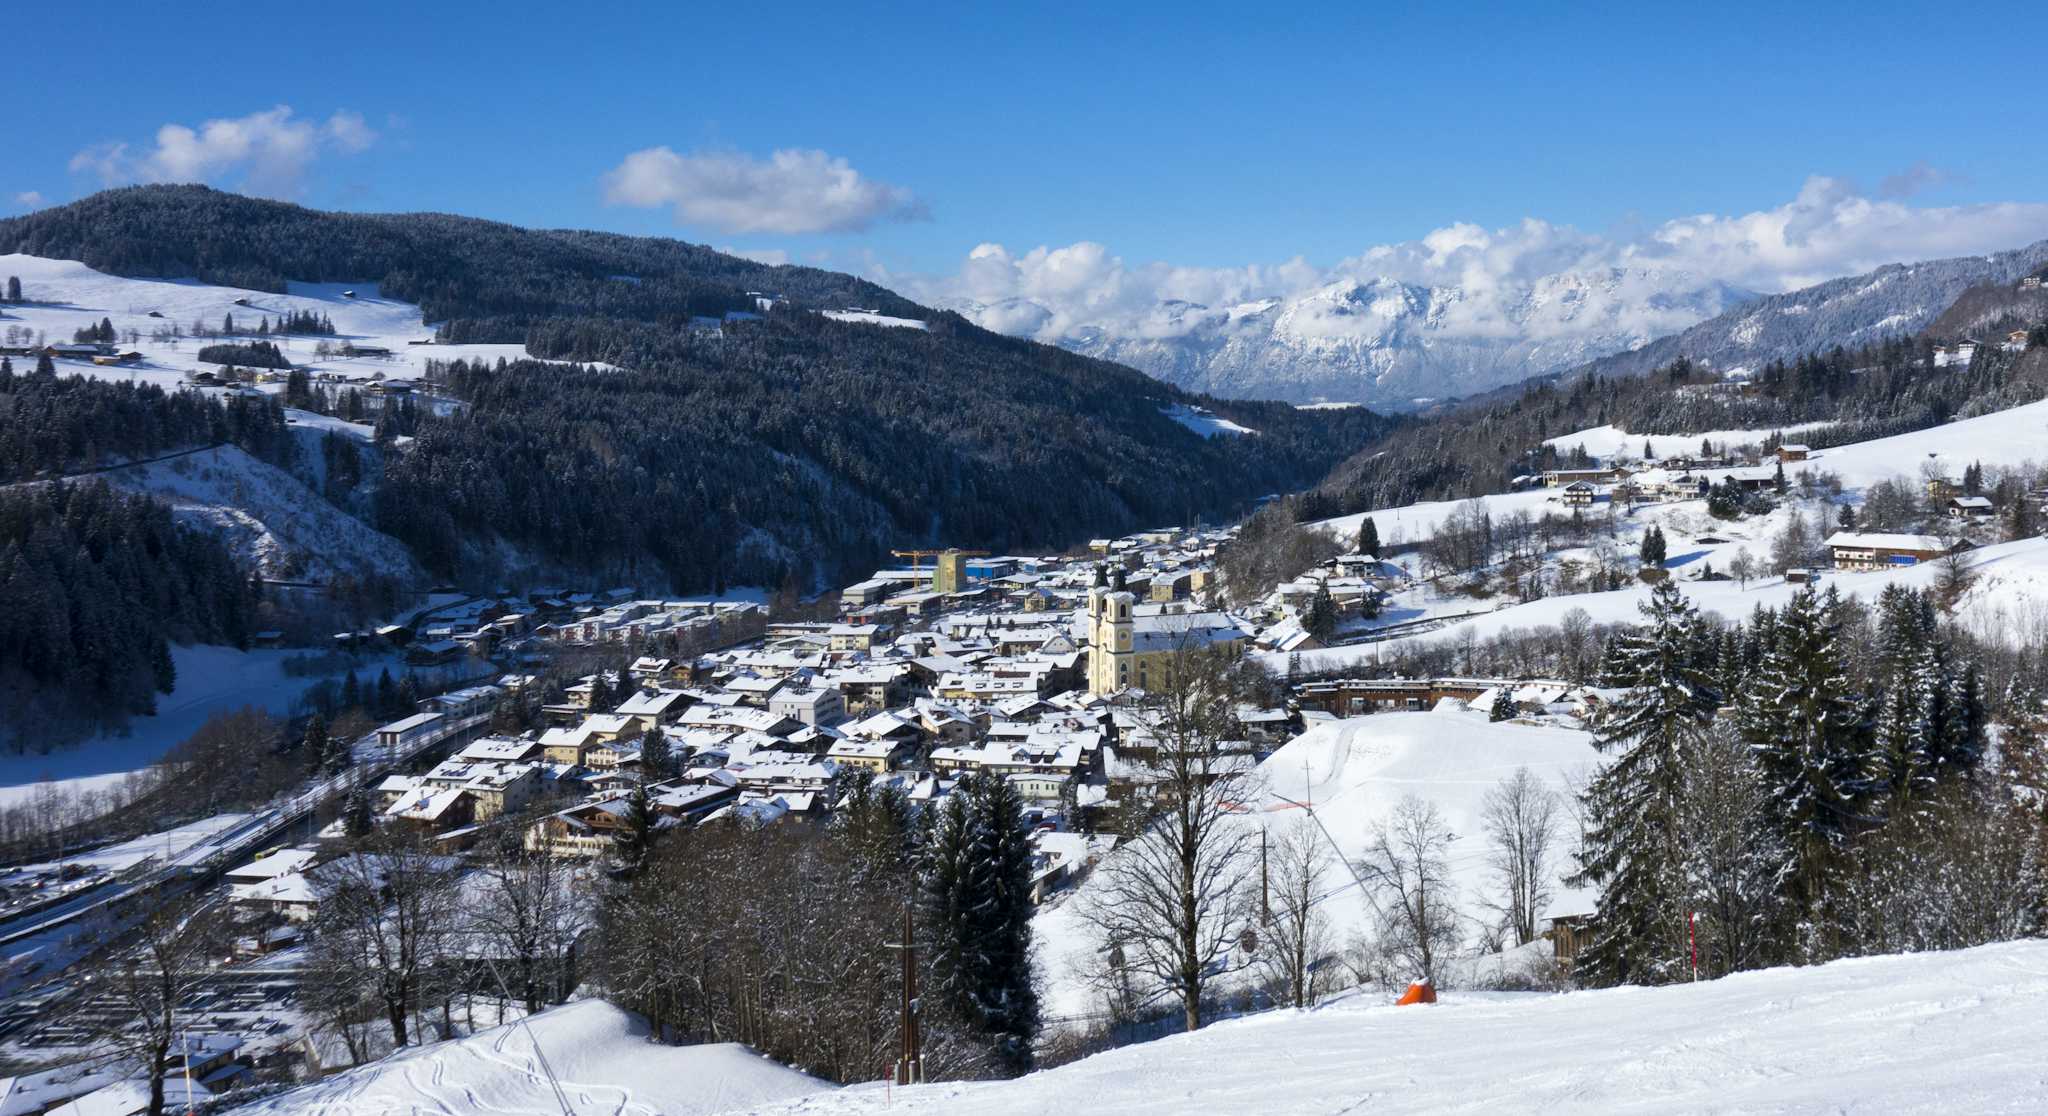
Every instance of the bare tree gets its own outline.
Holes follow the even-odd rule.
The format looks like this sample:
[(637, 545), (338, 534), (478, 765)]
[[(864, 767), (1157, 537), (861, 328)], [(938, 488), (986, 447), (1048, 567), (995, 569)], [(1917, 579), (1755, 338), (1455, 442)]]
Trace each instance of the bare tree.
[(1267, 850), (1268, 910), (1259, 950), (1260, 963), (1272, 984), (1297, 1008), (1312, 1006), (1329, 987), (1322, 963), (1336, 948), (1322, 904), (1327, 894), (1327, 875), (1333, 858), (1324, 839), (1310, 820), (1299, 819), (1285, 828)]
[(1434, 984), (1442, 958), (1457, 947), (1461, 935), (1447, 855), (1453, 836), (1435, 805), (1409, 794), (1373, 833), (1358, 867), (1362, 878), (1371, 889), (1380, 914), (1382, 947), (1417, 978)]
[(418, 1039), (408, 1029), (408, 1018), (418, 1011), (430, 969), (439, 959), (456, 908), (459, 861), (433, 852), (424, 841), (402, 832), (384, 832), (371, 838), (362, 849), (317, 868), (313, 879), (320, 895), (313, 940), (318, 965), (336, 981), (357, 980), (384, 1012), (397, 1047)]
[(1488, 861), (1498, 888), (1496, 908), (1519, 945), (1526, 944), (1537, 937), (1537, 920), (1550, 898), (1550, 859), (1558, 836), (1559, 810), (1556, 793), (1524, 766), (1489, 791), (1482, 802), (1482, 824), (1490, 845)]
[(1756, 573), (1755, 562), (1747, 547), (1738, 550), (1730, 561), (1729, 572), (1738, 582), (1740, 587), (1746, 590), (1747, 583)]
[(1950, 550), (1937, 560), (1938, 567), (1933, 591), (1943, 610), (1953, 612), (1963, 596), (1974, 586), (1978, 576), (1965, 549), (1960, 546)]
[(544, 1002), (560, 1003), (567, 996), (575, 945), (590, 925), (589, 904), (575, 892), (576, 871), (568, 862), (543, 850), (535, 853), (512, 843), (499, 851), (481, 870), (485, 883), (481, 904), (469, 914), (469, 925), (491, 957), (510, 959), (513, 967), (509, 991), (521, 999), (528, 1013), (540, 1011)]
[(1253, 794), (1251, 757), (1230, 747), (1236, 659), (1225, 652), (1183, 648), (1164, 662), (1158, 685), (1147, 692), (1144, 718), (1149, 726), (1146, 744), (1126, 750), (1144, 768), (1126, 831), (1132, 838), (1098, 869), (1097, 886), (1080, 911), (1113, 950), (1121, 950), (1125, 968), (1180, 999), (1187, 1031), (1201, 1027), (1203, 991), (1215, 976), (1243, 967), (1249, 960), (1232, 948), (1253, 914), (1250, 883), (1257, 866), (1254, 827), (1238, 815)]
[(165, 1078), (180, 1028), (180, 1006), (210, 974), (221, 945), (218, 915), (203, 911), (198, 900), (153, 889), (131, 900), (149, 911), (138, 924), (136, 945), (106, 969), (102, 995), (115, 1009), (99, 1026), (101, 1048), (116, 1062), (133, 1066), (148, 1076), (150, 1116), (160, 1116), (165, 1110)]

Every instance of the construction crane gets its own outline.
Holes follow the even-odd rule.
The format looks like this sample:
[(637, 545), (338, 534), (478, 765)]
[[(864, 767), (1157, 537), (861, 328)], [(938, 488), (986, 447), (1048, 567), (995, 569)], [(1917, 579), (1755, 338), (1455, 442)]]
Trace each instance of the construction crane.
[(939, 592), (959, 592), (964, 584), (964, 559), (970, 557), (984, 557), (990, 554), (988, 550), (949, 548), (941, 550), (924, 549), (891, 551), (892, 557), (912, 559), (912, 573), (921, 575), (920, 559), (931, 557), (935, 562), (930, 584), (932, 589)]

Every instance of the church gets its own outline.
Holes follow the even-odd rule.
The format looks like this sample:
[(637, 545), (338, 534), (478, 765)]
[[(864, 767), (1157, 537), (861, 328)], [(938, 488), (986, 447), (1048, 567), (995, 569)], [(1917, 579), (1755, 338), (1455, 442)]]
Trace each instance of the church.
[(1098, 566), (1095, 585), (1089, 591), (1085, 623), (1089, 693), (1103, 696), (1164, 681), (1165, 663), (1177, 652), (1208, 647), (1242, 645), (1249, 637), (1228, 614), (1217, 612), (1191, 612), (1179, 603), (1140, 602), (1125, 586), (1125, 572), (1120, 568), (1111, 573)]

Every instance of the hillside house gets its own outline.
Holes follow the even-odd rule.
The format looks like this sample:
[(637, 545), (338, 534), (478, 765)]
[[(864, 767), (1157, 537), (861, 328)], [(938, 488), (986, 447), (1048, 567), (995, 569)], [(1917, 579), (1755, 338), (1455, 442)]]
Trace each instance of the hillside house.
[(1802, 462), (1809, 459), (1812, 450), (1807, 444), (1788, 443), (1779, 445), (1777, 452), (1778, 460), (1783, 463)]
[(1563, 486), (1561, 496), (1563, 503), (1570, 507), (1583, 508), (1592, 506), (1597, 501), (1597, 490), (1591, 482), (1584, 480), (1578, 480)]
[(1889, 567), (1908, 566), (1942, 557), (1957, 548), (1958, 544), (1938, 536), (1894, 533), (1836, 532), (1826, 540), (1837, 569), (1870, 571)]
[(1988, 498), (1981, 496), (1953, 496), (1947, 502), (1945, 512), (1950, 519), (1979, 520), (1992, 518), (1996, 513), (1996, 509)]

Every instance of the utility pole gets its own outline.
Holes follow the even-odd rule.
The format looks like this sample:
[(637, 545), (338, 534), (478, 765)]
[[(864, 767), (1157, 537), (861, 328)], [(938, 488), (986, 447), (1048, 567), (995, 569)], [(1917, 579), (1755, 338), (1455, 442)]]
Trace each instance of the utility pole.
[(896, 1085), (923, 1084), (924, 1074), (921, 1052), (921, 1037), (918, 1024), (917, 982), (913, 914), (909, 903), (904, 906), (903, 938), (899, 943), (884, 943), (887, 948), (900, 950), (902, 954), (902, 1000), (900, 1030), (902, 1038), (902, 1053), (894, 1068), (893, 1081)]

